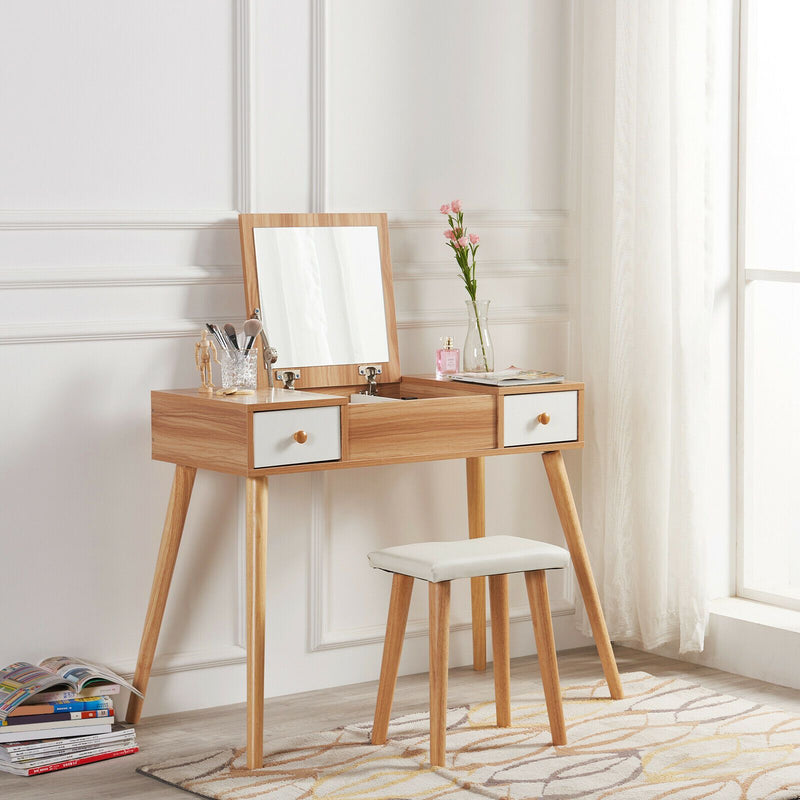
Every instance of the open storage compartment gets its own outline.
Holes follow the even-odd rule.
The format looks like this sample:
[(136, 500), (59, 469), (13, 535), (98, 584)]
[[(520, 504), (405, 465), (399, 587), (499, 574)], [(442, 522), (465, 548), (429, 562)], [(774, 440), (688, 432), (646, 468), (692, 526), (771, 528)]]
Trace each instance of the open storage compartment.
[[(381, 458), (388, 453), (399, 458), (493, 449), (498, 446), (496, 435), (497, 398), (490, 394), (463, 393), (453, 392), (449, 383), (438, 386), (402, 380), (396, 383), (380, 384), (378, 401), (351, 402), (342, 408), (344, 419), (343, 429), (346, 433), (348, 458), (352, 460), (372, 460)], [(384, 402), (391, 398), (396, 402)]]

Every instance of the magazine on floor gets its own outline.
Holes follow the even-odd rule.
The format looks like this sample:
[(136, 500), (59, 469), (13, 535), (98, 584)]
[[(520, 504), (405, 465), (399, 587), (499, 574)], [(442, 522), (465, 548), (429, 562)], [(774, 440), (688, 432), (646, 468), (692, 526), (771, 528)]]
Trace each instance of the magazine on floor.
[(58, 656), (45, 659), (36, 665), (25, 662), (16, 662), (0, 670), (0, 721), (4, 721), (12, 710), (39, 693), (57, 686), (64, 686), (77, 693), (92, 685), (109, 683), (117, 684), (142, 697), (143, 695), (126, 680), (108, 668), (69, 656)]

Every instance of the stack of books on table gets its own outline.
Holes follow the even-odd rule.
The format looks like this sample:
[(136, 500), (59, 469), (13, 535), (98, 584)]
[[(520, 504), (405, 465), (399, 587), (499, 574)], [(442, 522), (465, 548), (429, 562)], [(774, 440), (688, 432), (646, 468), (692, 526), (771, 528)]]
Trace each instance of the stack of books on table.
[(115, 725), (113, 698), (122, 686), (138, 694), (136, 690), (120, 676), (108, 669), (71, 657), (54, 657), (40, 662), (37, 666), (24, 662), (17, 662), (0, 671), (0, 771), (29, 776), (131, 754), (138, 751), (134, 729)]
[(459, 372), (448, 374), (444, 376), (451, 380), (505, 387), (558, 383), (564, 383), (564, 376), (551, 372), (537, 370), (521, 369), (512, 365), (506, 369), (493, 372)]

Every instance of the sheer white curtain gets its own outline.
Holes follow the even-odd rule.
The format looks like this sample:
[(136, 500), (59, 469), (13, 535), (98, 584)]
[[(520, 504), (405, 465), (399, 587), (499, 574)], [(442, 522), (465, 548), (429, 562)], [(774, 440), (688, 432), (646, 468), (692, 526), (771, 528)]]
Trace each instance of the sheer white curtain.
[(587, 540), (612, 640), (641, 643), (646, 649), (677, 641), (682, 652), (702, 649), (707, 616), (706, 553), (709, 499), (704, 489), (709, 405), (706, 388), (713, 303), (713, 221), (715, 213), (713, 162), (716, 157), (712, 124), (715, 84), (713, 0), (588, 0), (577, 8), (582, 29), (583, 107), (579, 223), (582, 371), (587, 385), (586, 446), (583, 463), (582, 513)]

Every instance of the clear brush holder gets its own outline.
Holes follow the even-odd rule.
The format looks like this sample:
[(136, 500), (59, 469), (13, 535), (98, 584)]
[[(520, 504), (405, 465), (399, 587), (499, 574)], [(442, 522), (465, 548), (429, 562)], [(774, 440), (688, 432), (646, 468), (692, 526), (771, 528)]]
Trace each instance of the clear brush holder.
[(233, 350), (221, 353), (221, 381), (223, 389), (235, 388), (240, 389), (256, 389), (257, 383), (257, 376), (258, 352), (255, 348), (246, 353)]

